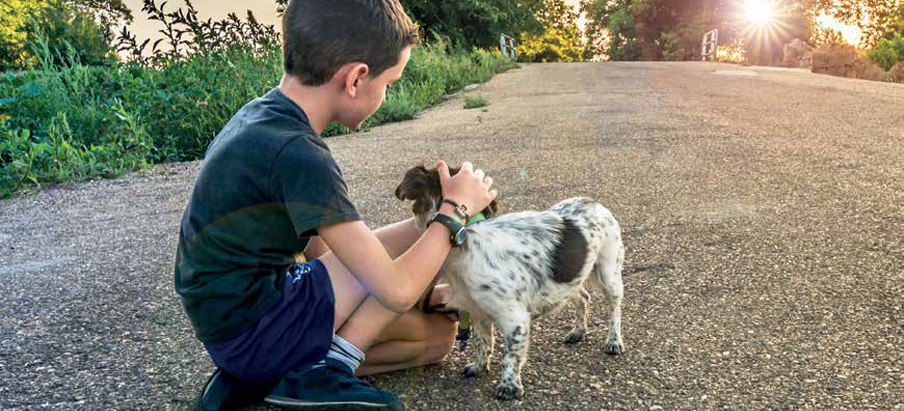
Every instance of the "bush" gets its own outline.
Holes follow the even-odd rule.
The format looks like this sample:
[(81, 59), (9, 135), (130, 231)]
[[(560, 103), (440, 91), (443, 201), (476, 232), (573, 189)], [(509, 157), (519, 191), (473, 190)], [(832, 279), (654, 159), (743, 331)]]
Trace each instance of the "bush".
[(898, 62), (904, 62), (904, 37), (899, 33), (895, 33), (894, 37), (882, 39), (878, 42), (875, 48), (868, 53), (868, 58), (877, 64), (887, 71), (893, 68)]
[(470, 109), (483, 107), (489, 104), (485, 98), (481, 96), (477, 96), (473, 97), (466, 97), (464, 109)]
[[(271, 35), (263, 35), (250, 43), (241, 43), (251, 30), (263, 30), (248, 23), (238, 24), (231, 15), (231, 37), (236, 40), (227, 48), (214, 38), (206, 38), (210, 47), (183, 47), (186, 52), (175, 54), (170, 50), (156, 49), (146, 56), (142, 44), (129, 37), (135, 49), (126, 48), (135, 58), (136, 62), (115, 64), (110, 67), (92, 67), (82, 64), (74, 51), (55, 56), (44, 39), (38, 39), (40, 67), (25, 72), (0, 74), (0, 198), (10, 196), (19, 189), (66, 181), (115, 176), (128, 171), (139, 170), (153, 163), (202, 159), (209, 143), (237, 110), (278, 83), (282, 74), (281, 51)], [(420, 111), (441, 101), (445, 95), (472, 83), (486, 81), (498, 72), (513, 67), (515, 63), (496, 52), (454, 49), (441, 41), (416, 47), (403, 77), (389, 93), (383, 106), (365, 123), (365, 127), (414, 118)], [(332, 125), (322, 134), (326, 136), (349, 132), (343, 126)], [(217, 33), (198, 31), (208, 37)]]
[[(76, 9), (60, 0), (54, 0), (35, 17), (26, 35), (26, 47), (31, 51), (36, 47), (44, 46), (49, 49), (56, 65), (68, 64), (67, 54), (75, 53), (82, 64), (89, 65), (101, 65), (108, 64), (114, 60), (111, 47), (104, 35), (104, 31), (90, 13)], [(47, 42), (41, 46), (40, 42)]]
[(451, 40), (457, 46), (470, 47), (474, 46), (484, 48), (498, 47), (500, 33), (514, 35), (524, 32), (538, 34), (544, 28), (538, 17), (545, 7), (543, 1), (536, 0), (444, 1), (400, 0), (404, 9), (419, 26), (426, 35), (435, 34)]
[[(82, 64), (91, 65), (103, 65), (111, 63), (114, 59), (110, 42), (105, 26), (96, 20), (94, 15), (95, 7), (111, 7), (111, 12), (100, 15), (103, 21), (115, 23), (126, 17), (114, 17), (111, 3), (102, 2), (92, 5), (74, 0), (47, 0), (40, 2), (25, 0), (4, 0), (5, 5), (0, 5), (0, 69), (23, 69), (39, 63), (36, 58), (35, 47), (44, 47), (51, 51), (50, 56), (57, 65), (66, 64), (69, 60), (67, 56), (74, 53)], [(46, 44), (39, 44), (42, 40)]]

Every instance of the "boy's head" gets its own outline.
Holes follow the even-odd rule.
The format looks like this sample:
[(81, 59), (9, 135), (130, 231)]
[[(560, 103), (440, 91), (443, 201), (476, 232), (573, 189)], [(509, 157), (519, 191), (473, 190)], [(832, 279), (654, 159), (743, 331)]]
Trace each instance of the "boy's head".
[(357, 127), (379, 107), (385, 97), (386, 86), (398, 79), (410, 55), (410, 47), (417, 42), (418, 28), (405, 13), (398, 0), (290, 0), (283, 17), (283, 49), (285, 73), (296, 78), (305, 86), (320, 86), (336, 80), (355, 102), (338, 110), (349, 118), (336, 118), (339, 122), (351, 127)]

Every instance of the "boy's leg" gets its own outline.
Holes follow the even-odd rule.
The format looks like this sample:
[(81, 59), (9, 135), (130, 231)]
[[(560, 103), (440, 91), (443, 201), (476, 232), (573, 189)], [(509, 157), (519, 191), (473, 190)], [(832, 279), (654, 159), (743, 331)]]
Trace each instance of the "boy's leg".
[(380, 336), (379, 340), (366, 351), (366, 360), (357, 371), (356, 375), (369, 375), (421, 366), (440, 362), (451, 352), (457, 332), (457, 323), (443, 314), (425, 314), (417, 310), (411, 310), (389, 326)]
[[(319, 239), (315, 237), (309, 245), (309, 252), (313, 248), (313, 253), (305, 252), (309, 257), (321, 259), (330, 275), (336, 299), (336, 313), (335, 324), (340, 324), (338, 334), (365, 352), (367, 358), (357, 374), (372, 374), (438, 362), (450, 352), (457, 332), (457, 324), (442, 314), (425, 315), (419, 310), (414, 309), (401, 316), (382, 307), (347, 270)], [(414, 244), (420, 236), (412, 218), (374, 231), (392, 258), (398, 257)], [(437, 301), (443, 294), (439, 286), (432, 300)]]
[[(393, 394), (376, 389), (357, 378), (352, 374), (371, 373), (404, 368), (438, 360), (450, 350), (455, 331), (455, 323), (441, 315), (426, 316), (413, 310), (401, 315), (386, 309), (372, 297), (331, 251), (318, 255), (309, 248), (305, 254), (307, 258), (318, 258), (328, 273), (335, 299), (334, 335), (332, 345), (324, 359), (318, 363), (286, 373), (264, 399), (267, 404), (288, 408), (299, 409), (317, 408), (342, 409), (352, 404), (365, 405), (374, 409), (398, 410), (404, 408), (403, 403)], [(420, 237), (412, 219), (389, 226), (376, 232), (390, 254), (395, 257), (407, 250)], [(366, 368), (360, 367), (369, 353), (373, 355)], [(318, 238), (311, 246), (326, 250)], [(435, 342), (446, 337), (450, 343), (444, 346)], [(439, 332), (440, 336), (436, 337), (430, 334), (442, 330), (444, 324), (449, 332)], [(432, 344), (435, 348), (428, 350), (426, 344)]]

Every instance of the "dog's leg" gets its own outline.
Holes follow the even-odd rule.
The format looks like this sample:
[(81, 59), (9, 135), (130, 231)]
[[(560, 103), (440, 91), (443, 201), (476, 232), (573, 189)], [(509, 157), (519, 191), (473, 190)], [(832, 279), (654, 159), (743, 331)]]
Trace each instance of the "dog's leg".
[(625, 348), (621, 333), (621, 308), (623, 296), (622, 269), (624, 258), (624, 246), (616, 232), (615, 240), (604, 245), (604, 249), (594, 266), (595, 278), (604, 292), (610, 307), (610, 317), (605, 352), (612, 355), (621, 354)]
[(522, 312), (509, 313), (497, 323), (505, 338), (504, 350), (502, 362), (502, 373), (500, 382), (496, 389), (496, 397), (500, 400), (510, 400), (523, 397), (523, 389), (520, 376), (521, 368), (527, 357), (530, 337), (531, 316), (526, 310)]
[(590, 295), (583, 286), (571, 298), (571, 300), (575, 306), (576, 310), (576, 316), (575, 325), (571, 332), (568, 335), (565, 341), (566, 344), (574, 344), (580, 342), (585, 335), (586, 331), (589, 312), (589, 307)]
[(464, 376), (468, 378), (475, 377), (479, 377), (483, 372), (488, 370), (494, 347), (494, 343), (493, 324), (489, 320), (472, 315), (472, 321), (473, 331), (471, 338), (474, 340), (472, 346), (475, 351), (474, 357), (474, 361), (466, 366), (464, 370)]

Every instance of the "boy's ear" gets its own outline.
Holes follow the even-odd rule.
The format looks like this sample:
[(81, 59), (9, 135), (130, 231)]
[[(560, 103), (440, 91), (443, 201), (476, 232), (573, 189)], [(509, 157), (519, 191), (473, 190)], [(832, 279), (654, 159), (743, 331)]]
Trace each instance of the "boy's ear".
[[(347, 69), (344, 76), (343, 81), (344, 90), (348, 93), (351, 98), (356, 97), (358, 87), (360, 87), (362, 80), (366, 78), (369, 73), (369, 66), (364, 63), (357, 62), (355, 63), (350, 63), (346, 65)], [(340, 74), (344, 71), (340, 70)]]

